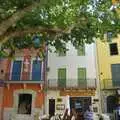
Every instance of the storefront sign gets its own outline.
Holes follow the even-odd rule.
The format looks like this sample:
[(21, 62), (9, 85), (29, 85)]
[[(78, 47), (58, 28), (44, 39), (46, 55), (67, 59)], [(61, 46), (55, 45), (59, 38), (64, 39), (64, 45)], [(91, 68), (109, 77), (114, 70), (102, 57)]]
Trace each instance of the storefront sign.
[(57, 104), (56, 106), (56, 110), (65, 110), (65, 104)]
[(70, 96), (95, 96), (95, 90), (62, 90), (61, 92), (60, 90), (60, 95), (63, 96), (69, 95)]

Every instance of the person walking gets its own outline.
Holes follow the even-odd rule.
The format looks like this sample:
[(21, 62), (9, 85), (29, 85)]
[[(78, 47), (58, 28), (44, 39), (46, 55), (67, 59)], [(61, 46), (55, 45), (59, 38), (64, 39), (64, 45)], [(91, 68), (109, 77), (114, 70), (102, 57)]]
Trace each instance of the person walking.
[(84, 120), (93, 120), (93, 113), (91, 109), (89, 107), (84, 114)]

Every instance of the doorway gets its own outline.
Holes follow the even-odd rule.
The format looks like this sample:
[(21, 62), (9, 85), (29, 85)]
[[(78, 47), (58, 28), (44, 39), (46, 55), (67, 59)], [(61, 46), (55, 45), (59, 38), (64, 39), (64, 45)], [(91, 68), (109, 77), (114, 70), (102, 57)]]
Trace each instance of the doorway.
[(32, 94), (19, 94), (19, 99), (18, 110), (18, 114), (31, 114), (32, 100)]
[(70, 100), (70, 109), (74, 108), (75, 110), (79, 112), (83, 112), (83, 113), (88, 109), (91, 104), (91, 97), (71, 97)]
[(55, 115), (55, 99), (49, 99), (49, 113), (50, 117)]

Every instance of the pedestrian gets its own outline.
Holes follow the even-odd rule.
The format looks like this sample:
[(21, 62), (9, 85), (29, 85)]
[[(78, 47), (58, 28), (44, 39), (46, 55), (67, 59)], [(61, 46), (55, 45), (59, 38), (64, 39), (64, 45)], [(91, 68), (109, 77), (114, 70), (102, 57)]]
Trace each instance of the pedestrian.
[(116, 120), (120, 120), (120, 106), (119, 104), (116, 110)]
[(89, 107), (84, 114), (84, 120), (93, 120), (93, 113), (90, 107)]

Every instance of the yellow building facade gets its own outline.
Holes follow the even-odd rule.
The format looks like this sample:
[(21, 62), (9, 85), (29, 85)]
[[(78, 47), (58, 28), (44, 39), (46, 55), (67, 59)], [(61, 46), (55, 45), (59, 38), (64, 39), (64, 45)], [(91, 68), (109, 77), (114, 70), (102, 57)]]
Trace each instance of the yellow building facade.
[(107, 40), (99, 40), (96, 42), (97, 56), (98, 73), (100, 86), (100, 91), (101, 103), (102, 111), (108, 113), (113, 113), (117, 106), (118, 106), (119, 102), (120, 84), (120, 35), (116, 38), (112, 39), (112, 41), (111, 42), (107, 42)]

